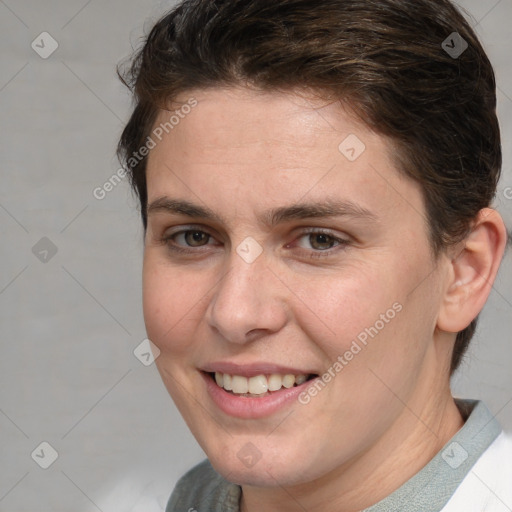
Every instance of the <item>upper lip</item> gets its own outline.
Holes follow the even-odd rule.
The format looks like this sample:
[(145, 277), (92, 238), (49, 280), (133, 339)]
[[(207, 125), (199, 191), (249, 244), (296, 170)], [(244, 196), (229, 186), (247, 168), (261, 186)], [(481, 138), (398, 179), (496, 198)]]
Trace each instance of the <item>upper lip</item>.
[(231, 362), (229, 361), (220, 361), (207, 364), (200, 368), (202, 371), (210, 373), (217, 372), (226, 374), (250, 377), (261, 375), (281, 374), (306, 375), (314, 374), (314, 371), (299, 369), (267, 362), (257, 362), (245, 364)]

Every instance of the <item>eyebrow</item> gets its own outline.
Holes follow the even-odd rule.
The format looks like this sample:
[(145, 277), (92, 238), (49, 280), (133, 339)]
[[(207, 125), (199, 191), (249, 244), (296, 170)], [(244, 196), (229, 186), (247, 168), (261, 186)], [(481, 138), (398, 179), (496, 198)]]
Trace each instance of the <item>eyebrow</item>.
[[(272, 227), (291, 220), (300, 220), (317, 218), (348, 217), (367, 221), (378, 222), (377, 216), (369, 210), (356, 204), (351, 201), (327, 199), (320, 202), (302, 202), (286, 206), (270, 209), (258, 215), (258, 221), (265, 226)], [(224, 218), (209, 208), (195, 204), (185, 200), (172, 199), (164, 196), (152, 201), (147, 207), (146, 212), (148, 216), (158, 212), (182, 215), (193, 218), (199, 218), (216, 222), (220, 224), (227, 224)]]

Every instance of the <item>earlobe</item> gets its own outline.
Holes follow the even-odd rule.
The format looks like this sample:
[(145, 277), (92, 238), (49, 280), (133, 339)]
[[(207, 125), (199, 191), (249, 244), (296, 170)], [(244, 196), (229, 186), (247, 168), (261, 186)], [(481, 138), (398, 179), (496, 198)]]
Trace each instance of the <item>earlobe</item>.
[(466, 328), (482, 309), (489, 295), (501, 262), (507, 241), (507, 232), (502, 219), (498, 212), (488, 207), (480, 211), (473, 224), (471, 231), (458, 249), (452, 260), (447, 284), (438, 318), (437, 327), (443, 331), (452, 332), (459, 332)]

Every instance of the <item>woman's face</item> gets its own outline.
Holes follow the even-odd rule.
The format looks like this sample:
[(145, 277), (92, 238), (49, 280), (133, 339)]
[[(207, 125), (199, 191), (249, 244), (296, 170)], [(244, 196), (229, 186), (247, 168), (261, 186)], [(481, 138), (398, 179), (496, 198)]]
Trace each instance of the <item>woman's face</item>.
[[(148, 336), (161, 351), (156, 363), (168, 390), (189, 427), (217, 470), (232, 482), (261, 486), (292, 485), (313, 481), (355, 461), (381, 444), (419, 421), (409, 411), (429, 400), (440, 362), (433, 340), (447, 266), (431, 256), (424, 205), (419, 187), (395, 170), (390, 143), (349, 116), (338, 104), (325, 105), (293, 94), (263, 93), (240, 89), (197, 90), (181, 99), (192, 104), (155, 136), (147, 167), (148, 219), (144, 258), (144, 313)], [(154, 128), (168, 121), (172, 113), (162, 113)]]

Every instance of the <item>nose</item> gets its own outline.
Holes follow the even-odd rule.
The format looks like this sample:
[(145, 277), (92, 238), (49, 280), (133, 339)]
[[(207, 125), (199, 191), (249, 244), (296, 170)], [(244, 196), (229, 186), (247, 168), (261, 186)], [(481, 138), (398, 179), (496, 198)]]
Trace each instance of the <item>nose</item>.
[(215, 289), (206, 312), (206, 320), (212, 329), (216, 331), (227, 341), (231, 343), (243, 344), (277, 332), (286, 324), (287, 316), (284, 293), (282, 284), (268, 268), (264, 253), (255, 261), (248, 263), (234, 252), (230, 257), (229, 268)]

